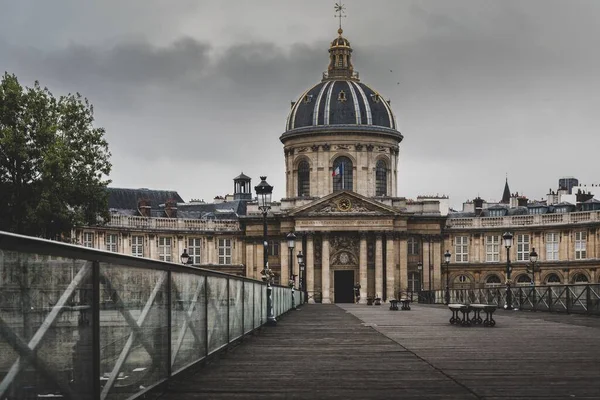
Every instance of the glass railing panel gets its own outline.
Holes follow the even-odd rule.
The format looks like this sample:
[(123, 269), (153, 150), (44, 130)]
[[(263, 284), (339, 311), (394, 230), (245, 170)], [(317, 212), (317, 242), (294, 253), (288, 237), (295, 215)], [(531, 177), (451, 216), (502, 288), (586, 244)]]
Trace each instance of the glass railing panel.
[(254, 327), (256, 328), (263, 324), (263, 319), (263, 306), (262, 308), (263, 301), (266, 301), (264, 295), (265, 291), (263, 290), (265, 286), (258, 284), (254, 284), (254, 295), (255, 299), (254, 304)]
[(247, 333), (253, 330), (254, 326), (254, 304), (253, 306), (254, 298), (254, 286), (256, 285), (251, 282), (246, 281), (243, 282), (244, 288), (244, 300), (244, 333)]
[(99, 275), (100, 279), (100, 363), (101, 399), (125, 399), (142, 390), (167, 378), (168, 352), (170, 344), (168, 340), (168, 319), (167, 272), (130, 267), (114, 264), (100, 263)]
[(87, 261), (0, 250), (0, 399), (23, 399), (54, 396), (82, 399), (92, 399), (94, 380), (92, 367), (93, 353), (92, 283), (92, 263)]
[(206, 311), (205, 290), (206, 276), (173, 272), (171, 280), (171, 360), (172, 372), (175, 373), (206, 356)]
[(219, 349), (228, 343), (228, 320), (227, 316), (228, 310), (228, 304), (227, 293), (228, 289), (227, 278), (221, 277), (215, 277), (209, 276), (207, 281), (208, 307), (207, 324), (208, 322), (208, 344), (209, 354)]
[(229, 279), (229, 340), (232, 341), (242, 336), (243, 332), (243, 306), (244, 306), (242, 290), (243, 282), (240, 280)]

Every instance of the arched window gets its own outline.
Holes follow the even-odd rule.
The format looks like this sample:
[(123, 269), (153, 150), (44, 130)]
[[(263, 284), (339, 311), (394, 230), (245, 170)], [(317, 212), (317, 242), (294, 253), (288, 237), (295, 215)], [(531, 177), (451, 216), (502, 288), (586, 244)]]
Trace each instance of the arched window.
[(310, 196), (310, 167), (308, 161), (301, 161), (298, 166), (298, 196)]
[(519, 276), (516, 281), (518, 285), (531, 285), (531, 277), (527, 275), (523, 274)]
[(471, 281), (469, 277), (466, 275), (463, 274), (456, 276), (453, 281), (452, 288), (457, 289), (467, 289), (471, 287)]
[(387, 196), (387, 166), (385, 160), (379, 160), (376, 164), (376, 196)]
[(341, 156), (336, 159), (333, 164), (333, 191), (349, 190), (353, 190), (353, 172), (352, 161), (347, 157)]
[(561, 282), (560, 278), (557, 274), (551, 273), (553, 274), (549, 274), (546, 278), (546, 283), (549, 284), (560, 284)]
[(573, 283), (588, 283), (589, 281), (586, 275), (582, 273), (578, 273), (574, 275), (573, 279)]
[(485, 284), (489, 287), (493, 287), (500, 286), (501, 284), (501, 278), (496, 275), (491, 275), (487, 277)]

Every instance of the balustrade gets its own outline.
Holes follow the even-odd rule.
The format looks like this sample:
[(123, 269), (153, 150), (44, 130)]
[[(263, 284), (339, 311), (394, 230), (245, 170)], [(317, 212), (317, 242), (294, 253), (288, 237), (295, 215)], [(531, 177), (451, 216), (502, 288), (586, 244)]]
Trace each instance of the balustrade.
[(502, 227), (521, 226), (552, 225), (571, 224), (592, 222), (596, 221), (600, 221), (600, 211), (588, 211), (586, 212), (578, 212), (558, 214), (525, 215), (498, 217), (448, 218), (446, 227), (450, 229), (473, 228)]
[(111, 216), (106, 226), (113, 227), (152, 229), (167, 230), (196, 231), (235, 231), (240, 230), (238, 220), (215, 220), (164, 218), (155, 217), (151, 218), (138, 216), (112, 215)]

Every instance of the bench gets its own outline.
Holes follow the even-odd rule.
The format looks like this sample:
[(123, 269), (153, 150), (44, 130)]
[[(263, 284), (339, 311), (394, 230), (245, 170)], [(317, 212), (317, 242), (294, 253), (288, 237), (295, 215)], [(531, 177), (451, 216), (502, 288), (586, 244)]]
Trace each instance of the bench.
[(374, 305), (381, 305), (381, 298), (377, 297), (374, 300)]
[(404, 310), (411, 310), (410, 306), (411, 300), (407, 298), (403, 298), (400, 300), (402, 304), (401, 309)]
[[(497, 308), (497, 306), (492, 304), (471, 304), (470, 306), (474, 313), (473, 317), (471, 321), (476, 324), (483, 324), (484, 327), (491, 327), (495, 326), (496, 322), (493, 318), (493, 314)], [(485, 312), (486, 317), (484, 321), (480, 315), (481, 311)]]
[(393, 300), (390, 300), (390, 307), (389, 309), (394, 311), (398, 311), (398, 303), (399, 301), (395, 299), (391, 299)]
[[(464, 326), (471, 326), (471, 321), (469, 317), (469, 312), (470, 314), (471, 309), (470, 305), (464, 304), (448, 304), (448, 308), (452, 311), (452, 316), (449, 321), (452, 324), (456, 324)], [(459, 311), (463, 315), (459, 317)]]

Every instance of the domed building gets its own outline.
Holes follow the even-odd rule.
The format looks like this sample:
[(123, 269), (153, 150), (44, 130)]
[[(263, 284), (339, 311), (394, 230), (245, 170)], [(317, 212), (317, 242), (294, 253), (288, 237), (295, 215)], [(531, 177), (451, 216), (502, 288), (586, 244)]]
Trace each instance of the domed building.
[[(250, 177), (242, 173), (234, 179), (233, 195), (217, 196), (211, 204), (198, 199), (185, 203), (176, 191), (109, 188), (110, 219), (106, 225), (77, 227), (71, 237), (84, 246), (165, 261), (183, 260), (183, 256), (196, 266), (261, 279), (266, 262), (273, 272), (275, 284), (286, 285), (291, 281), (307, 293), (309, 302), (336, 303), (355, 302), (357, 288), (361, 304), (379, 297), (382, 301), (437, 289), (436, 298), (440, 302), (443, 287), (473, 289), (496, 288), (511, 280), (511, 272), (516, 285), (600, 282), (600, 204), (586, 186), (575, 188), (576, 178), (559, 179), (559, 190), (550, 192), (544, 202), (528, 202), (526, 197), (511, 194), (506, 180), (501, 203), (486, 202), (479, 197), (464, 204), (462, 212), (448, 211), (448, 197), (431, 196), (408, 200), (400, 196), (398, 187), (400, 146), (404, 139), (388, 99), (360, 80), (352, 62), (353, 49), (340, 28), (330, 46), (328, 67), (320, 82), (311, 86), (292, 104), (281, 139), (285, 158), (286, 189), (284, 198), (272, 204), (266, 218), (268, 238), (264, 238), (262, 213), (255, 199)], [(514, 244), (505, 252), (501, 244), (505, 232), (514, 232)], [(450, 260), (442, 267), (442, 259), (447, 249)]]
[[(365, 303), (368, 298), (397, 299), (400, 291), (419, 290), (423, 281), (417, 266), (425, 251), (432, 272), (425, 277), (426, 286), (435, 279), (430, 275), (436, 273), (439, 283), (441, 260), (441, 228), (444, 218), (440, 213), (438, 200), (410, 202), (398, 195), (398, 172), (399, 146), (403, 139), (389, 101), (376, 90), (361, 81), (352, 61), (353, 49), (340, 28), (329, 49), (329, 62), (320, 82), (307, 89), (291, 106), (284, 132), (280, 137), (285, 155), (286, 197), (272, 208), (269, 215), (268, 237), (274, 237), (278, 248), (276, 255), (270, 250), (269, 267), (278, 272), (279, 282), (284, 284), (291, 277), (308, 292), (309, 302), (355, 302), (354, 288), (360, 286), (360, 302)], [(259, 277), (264, 265), (262, 231), (262, 221), (257, 206), (249, 203), (248, 215), (244, 217), (246, 233), (246, 267), (248, 276)], [(290, 232), (296, 236), (292, 255), (286, 238)], [(300, 251), (304, 257), (304, 269), (299, 268), (297, 256)]]
[(348, 40), (342, 36), (343, 31), (340, 27), (338, 37), (331, 42), (329, 66), (321, 81), (304, 92), (297, 101), (293, 102), (286, 124), (286, 131), (280, 136), (286, 158), (286, 194), (288, 198), (299, 197), (321, 197), (335, 191), (348, 190), (370, 197), (376, 196), (388, 197), (397, 195), (397, 169), (399, 145), (403, 138), (397, 127), (397, 123), (389, 102), (378, 92), (360, 81), (359, 76), (352, 64), (352, 49)]

